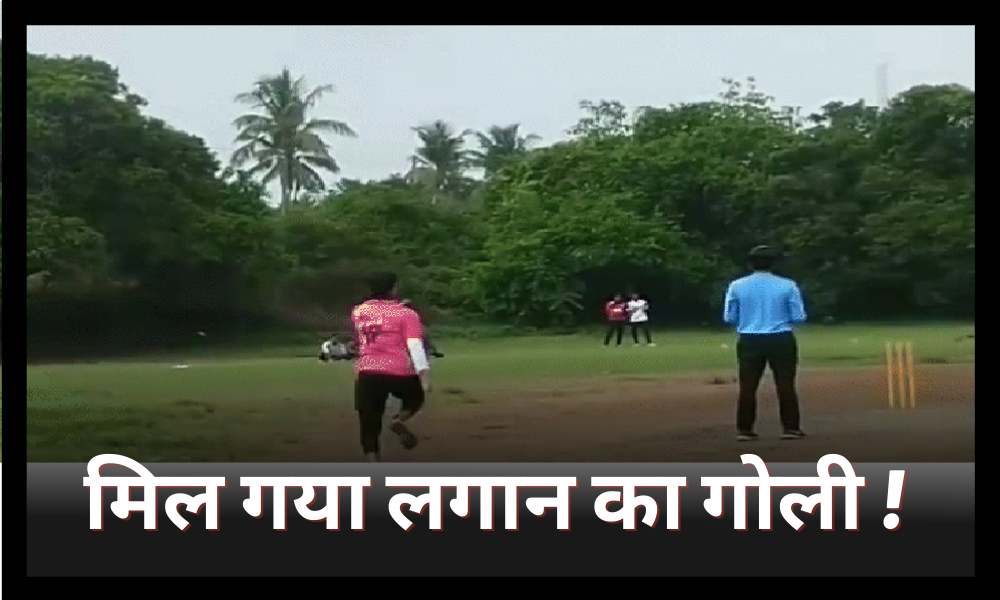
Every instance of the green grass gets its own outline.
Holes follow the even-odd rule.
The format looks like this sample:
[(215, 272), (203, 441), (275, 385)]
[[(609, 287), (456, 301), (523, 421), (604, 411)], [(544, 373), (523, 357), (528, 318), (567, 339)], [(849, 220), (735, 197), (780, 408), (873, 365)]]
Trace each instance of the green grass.
[[(252, 354), (232, 353), (170, 360), (28, 366), (27, 373), (27, 437), (29, 461), (85, 461), (102, 452), (119, 453), (149, 461), (256, 460), (263, 456), (254, 446), (255, 437), (275, 430), (293, 432), (332, 407), (350, 411), (352, 370), (347, 363), (321, 364), (315, 358), (315, 348), (303, 345), (259, 350)], [(632, 348), (630, 339), (619, 348), (601, 346), (603, 334), (440, 341), (447, 358), (434, 362), (434, 379), (438, 390), (514, 390), (538, 385), (545, 380), (623, 376), (668, 376), (698, 373), (735, 374), (734, 334), (709, 331), (658, 332), (656, 348)], [(885, 341), (912, 342), (916, 362), (974, 363), (975, 357), (974, 326), (949, 324), (898, 327), (818, 326), (802, 328), (798, 334), (802, 369), (877, 366), (885, 360)], [(436, 402), (445, 406), (463, 403), (463, 394), (436, 394)], [(187, 363), (191, 368), (173, 369), (175, 362)]]

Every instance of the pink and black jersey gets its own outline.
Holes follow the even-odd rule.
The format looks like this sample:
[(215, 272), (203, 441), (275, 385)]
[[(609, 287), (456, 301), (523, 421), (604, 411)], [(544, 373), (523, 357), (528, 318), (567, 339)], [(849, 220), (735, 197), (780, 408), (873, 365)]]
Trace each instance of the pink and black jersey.
[(610, 301), (605, 306), (605, 314), (609, 322), (624, 322), (626, 319), (626, 315), (625, 304), (620, 301)]
[(389, 299), (373, 299), (356, 306), (352, 312), (351, 320), (355, 346), (359, 357), (355, 362), (355, 371), (359, 373), (363, 372), (402, 376), (416, 375), (408, 344), (409, 340), (415, 340), (422, 344), (423, 330), (418, 314), (398, 301)]

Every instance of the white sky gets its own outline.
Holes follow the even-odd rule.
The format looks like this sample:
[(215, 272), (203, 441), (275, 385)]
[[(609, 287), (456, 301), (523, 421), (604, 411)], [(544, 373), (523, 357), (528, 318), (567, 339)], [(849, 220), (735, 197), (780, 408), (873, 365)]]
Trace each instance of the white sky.
[(234, 95), (251, 89), (255, 80), (288, 67), (296, 77), (304, 74), (308, 87), (332, 83), (337, 91), (323, 97), (312, 116), (346, 121), (360, 136), (356, 138), (327, 137), (344, 178), (371, 180), (405, 172), (418, 141), (412, 127), (442, 118), (457, 130), (521, 123), (521, 132), (539, 134), (544, 146), (568, 137), (564, 132), (581, 117), (580, 100), (619, 100), (630, 109), (712, 99), (725, 88), (719, 78), (755, 76), (760, 90), (775, 97), (779, 105), (802, 106), (806, 115), (831, 100), (876, 102), (876, 65), (889, 61), (888, 90), (890, 96), (918, 84), (957, 83), (975, 89), (975, 26), (678, 26), (270, 26), (27, 26), (27, 49), (30, 53), (63, 56), (90, 55), (118, 67), (123, 84), (149, 101), (146, 113), (205, 140), (223, 164), (228, 161), (236, 132), (230, 123), (247, 108), (233, 103)]

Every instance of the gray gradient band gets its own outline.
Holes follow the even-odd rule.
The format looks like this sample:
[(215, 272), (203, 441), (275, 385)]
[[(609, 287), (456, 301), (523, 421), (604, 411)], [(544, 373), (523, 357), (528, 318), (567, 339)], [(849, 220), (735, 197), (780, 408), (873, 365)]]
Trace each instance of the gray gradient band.
[[(702, 505), (710, 494), (701, 477), (756, 477), (756, 469), (739, 464), (702, 463), (638, 464), (444, 464), (360, 464), (144, 463), (156, 477), (225, 477), (227, 487), (219, 492), (219, 531), (206, 531), (205, 509), (195, 514), (179, 509), (190, 528), (182, 532), (166, 517), (165, 500), (174, 493), (201, 494), (204, 489), (159, 489), (157, 531), (145, 531), (141, 513), (123, 522), (108, 507), (117, 496), (116, 488), (104, 488), (102, 531), (90, 531), (90, 492), (83, 484), (86, 464), (32, 463), (27, 468), (28, 575), (356, 575), (360, 576), (485, 575), (974, 575), (975, 464), (856, 463), (851, 466), (867, 485), (858, 492), (859, 528), (846, 531), (844, 489), (835, 489), (834, 531), (820, 530), (821, 510), (795, 514), (806, 525), (796, 532), (779, 511), (780, 500), (786, 493), (817, 494), (818, 488), (773, 489), (771, 531), (758, 529), (757, 489), (746, 491), (747, 531), (734, 530), (733, 488), (725, 489), (725, 514), (715, 519)], [(480, 529), (479, 490), (470, 490), (468, 519), (459, 517), (448, 507), (457, 490), (443, 489), (442, 531), (430, 531), (430, 510), (417, 514), (403, 507), (403, 514), (415, 525), (406, 532), (389, 516), (390, 498), (399, 493), (422, 495), (427, 488), (385, 488), (386, 477), (577, 477), (570, 495), (570, 531), (559, 531), (555, 510), (536, 517), (524, 505), (528, 497), (553, 498), (556, 490), (523, 488), (519, 494), (518, 531), (505, 530), (503, 489), (493, 490), (493, 531)], [(351, 491), (340, 489), (340, 530), (330, 532), (323, 521), (311, 522), (300, 516), (293, 504), (304, 492), (295, 487), (286, 490), (286, 530), (274, 531), (271, 490), (264, 490), (262, 518), (251, 517), (242, 506), (251, 491), (240, 484), (240, 477), (372, 477), (372, 484), (364, 493), (364, 531), (351, 530)], [(594, 506), (598, 495), (616, 488), (591, 488), (591, 477), (687, 477), (687, 487), (680, 490), (680, 529), (667, 529), (665, 489), (639, 488), (636, 493), (656, 500), (660, 516), (652, 529), (641, 522), (643, 509), (637, 509), (635, 532), (598, 519)], [(767, 464), (771, 477), (816, 477), (816, 463)], [(887, 509), (890, 470), (906, 470), (905, 487), (899, 510)], [(102, 477), (132, 477), (136, 474), (122, 467), (107, 466)], [(890, 532), (882, 519), (892, 512), (900, 517), (900, 528)], [(313, 511), (326, 505), (326, 491), (317, 487)], [(131, 500), (143, 498), (142, 488), (132, 488)], [(834, 466), (833, 478), (843, 474)]]

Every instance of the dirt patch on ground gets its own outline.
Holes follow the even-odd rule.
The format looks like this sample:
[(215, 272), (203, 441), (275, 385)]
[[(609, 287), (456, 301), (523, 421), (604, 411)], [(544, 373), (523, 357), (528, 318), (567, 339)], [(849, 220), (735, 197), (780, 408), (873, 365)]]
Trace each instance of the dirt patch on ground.
[[(975, 462), (975, 365), (920, 365), (916, 370), (916, 409), (889, 410), (884, 369), (806, 371), (800, 375), (798, 385), (805, 440), (782, 441), (773, 383), (765, 379), (758, 394), (757, 442), (735, 441), (735, 404), (737, 385), (730, 377), (705, 376), (679, 379), (625, 378), (619, 380), (548, 382), (535, 388), (467, 391), (457, 388), (438, 390), (412, 425), (421, 442), (413, 451), (403, 450), (391, 433), (382, 434), (384, 462), (732, 462), (748, 451), (773, 462), (814, 462), (829, 452), (843, 455), (853, 462)], [(275, 432), (273, 460), (293, 462), (355, 462), (361, 460), (357, 417), (349, 412), (322, 414), (311, 431), (297, 432), (300, 444), (280, 444), (280, 432)], [(448, 407), (433, 401), (448, 396)]]

